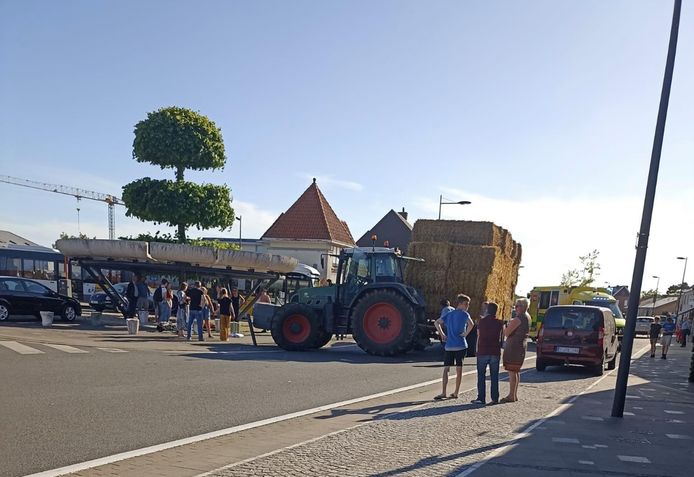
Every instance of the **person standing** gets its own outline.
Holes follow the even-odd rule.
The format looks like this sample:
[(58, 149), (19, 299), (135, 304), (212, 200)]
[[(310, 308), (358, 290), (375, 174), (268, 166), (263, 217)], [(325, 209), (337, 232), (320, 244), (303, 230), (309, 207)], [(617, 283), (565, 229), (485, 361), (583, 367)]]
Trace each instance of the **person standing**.
[(490, 370), (491, 390), (491, 398), (490, 405), (498, 404), (499, 400), (499, 368), (503, 328), (503, 322), (497, 318), (498, 305), (493, 302), (486, 303), (486, 316), (480, 319), (477, 325), (478, 334), (477, 349), (477, 398), (471, 403), (485, 405), (486, 403), (486, 369), (488, 365)]
[(139, 276), (137, 284), (137, 309), (140, 320), (142, 326), (148, 321), (149, 313), (149, 301), (150, 291), (144, 276)]
[(173, 303), (173, 293), (171, 289), (171, 284), (167, 281), (166, 285), (162, 290), (162, 301), (160, 306), (159, 321), (161, 324), (168, 323), (171, 314)]
[(134, 318), (136, 314), (137, 306), (138, 290), (137, 283), (140, 276), (135, 272), (132, 276), (131, 280), (128, 284), (125, 295), (128, 301), (128, 308), (127, 312), (128, 318)]
[(662, 340), (661, 338), (662, 354), (661, 359), (666, 359), (667, 353), (671, 344), (673, 335), (676, 329), (676, 325), (673, 321), (672, 317), (668, 317), (666, 321), (662, 327)]
[(231, 298), (233, 310), (233, 329), (230, 337), (237, 338), (244, 336), (239, 332), (240, 308), (245, 303), (245, 299), (240, 295), (237, 287), (233, 287), (231, 291)]
[(690, 320), (682, 318), (681, 329), (682, 336), (681, 347), (686, 347), (687, 337), (691, 332), (691, 324)]
[(190, 288), (187, 292), (187, 296), (189, 299), (190, 312), (189, 310), (189, 318), (187, 326), (187, 341), (191, 340), (193, 322), (197, 322), (198, 338), (199, 341), (204, 341), (203, 330), (202, 313), (203, 293), (201, 289), (201, 281), (196, 281), (193, 287)]
[(176, 319), (176, 324), (177, 334), (180, 338), (184, 338), (184, 332), (187, 328), (187, 325), (189, 313), (189, 307), (188, 298), (186, 293), (188, 286), (186, 282), (182, 282), (176, 294), (178, 301), (178, 307)]
[(508, 396), (504, 397), (499, 401), (502, 403), (517, 402), (518, 398), (517, 393), (520, 376), (520, 370), (524, 362), (527, 349), (527, 340), (531, 318), (527, 311), (529, 303), (527, 298), (520, 298), (516, 302), (514, 307), (517, 315), (511, 320), (504, 330), (504, 334), (506, 341), (504, 345), (503, 360), (504, 368), (508, 372), (510, 388)]
[(653, 323), (650, 325), (649, 334), (651, 348), (651, 352), (650, 357), (653, 358), (655, 357), (656, 347), (660, 334), (662, 327), (660, 323), (660, 317), (656, 316)]
[(164, 321), (162, 318), (162, 310), (165, 298), (168, 283), (167, 279), (163, 278), (160, 285), (155, 292), (153, 296), (154, 306), (155, 310), (155, 314), (158, 322)]
[(211, 330), (211, 316), (214, 310), (212, 301), (208, 293), (208, 289), (204, 285), (201, 289), (203, 294), (203, 299), (201, 303), (202, 311), (203, 329), (207, 329), (209, 339), (212, 337)]
[(257, 302), (260, 303), (264, 303), (269, 304), (271, 303), (271, 299), (267, 292), (264, 288), (262, 288), (258, 291), (260, 292), (258, 298)]
[(225, 342), (229, 340), (230, 325), (230, 321), (233, 314), (233, 309), (232, 302), (228, 295), (228, 292), (226, 288), (222, 288), (220, 292), (219, 304), (220, 316), (220, 340)]
[[(465, 353), (468, 346), (466, 338), (474, 325), (468, 311), (470, 299), (467, 295), (459, 294), (456, 301), (457, 305), (456, 309), (437, 319), (435, 325), (441, 339), (445, 344), (444, 364), (442, 380), (442, 393), (434, 397), (435, 400), (445, 399), (450, 367), (455, 364), (456, 368), (456, 379), (455, 392), (450, 395), (451, 398), (457, 398), (462, 380), (462, 370)], [(444, 325), (447, 327), (445, 333), (442, 327)]]

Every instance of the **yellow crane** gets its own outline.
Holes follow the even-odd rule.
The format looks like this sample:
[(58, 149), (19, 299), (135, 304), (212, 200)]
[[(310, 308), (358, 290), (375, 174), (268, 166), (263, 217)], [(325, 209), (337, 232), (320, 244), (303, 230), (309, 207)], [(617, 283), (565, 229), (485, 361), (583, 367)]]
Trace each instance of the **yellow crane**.
[(75, 197), (78, 201), (82, 199), (88, 199), (107, 203), (108, 209), (108, 221), (109, 239), (115, 239), (115, 215), (114, 211), (115, 205), (124, 205), (123, 200), (114, 195), (96, 192), (68, 186), (40, 182), (3, 175), (0, 175), (0, 182), (11, 184), (34, 189), (52, 192)]

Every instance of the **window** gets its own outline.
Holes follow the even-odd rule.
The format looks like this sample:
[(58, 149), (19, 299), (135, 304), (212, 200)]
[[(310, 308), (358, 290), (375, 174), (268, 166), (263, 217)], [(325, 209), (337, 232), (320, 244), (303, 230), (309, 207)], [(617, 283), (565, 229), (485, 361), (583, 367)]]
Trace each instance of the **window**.
[(545, 329), (569, 329), (583, 331), (597, 331), (602, 324), (602, 313), (592, 310), (566, 309), (559, 309), (555, 308), (548, 311), (543, 320), (543, 325)]
[(5, 279), (0, 280), (0, 291), (19, 292), (25, 292), (24, 288), (19, 280)]
[(545, 309), (549, 308), (550, 304), (550, 302), (551, 292), (541, 292), (540, 295), (539, 303), (538, 308), (541, 309)]
[(19, 276), (21, 272), (21, 260), (16, 258), (0, 257), (0, 275), (11, 276)]
[(32, 259), (23, 259), (22, 261), (23, 263), (22, 272), (21, 276), (27, 278), (33, 278), (34, 276), (34, 260)]
[(45, 296), (49, 294), (49, 290), (45, 287), (37, 283), (29, 281), (25, 281), (24, 284), (27, 291), (32, 294)]

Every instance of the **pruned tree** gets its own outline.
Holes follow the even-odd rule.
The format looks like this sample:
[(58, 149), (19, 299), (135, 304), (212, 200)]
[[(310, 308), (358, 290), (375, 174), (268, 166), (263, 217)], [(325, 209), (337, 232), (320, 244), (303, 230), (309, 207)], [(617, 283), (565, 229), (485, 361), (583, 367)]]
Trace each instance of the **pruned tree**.
[(594, 283), (598, 276), (601, 267), (598, 260), (599, 258), (599, 251), (596, 249), (583, 256), (579, 256), (579, 260), (581, 264), (580, 268), (576, 269), (570, 269), (562, 275), (560, 286), (588, 286)]
[(223, 230), (232, 226), (235, 218), (229, 188), (225, 185), (201, 184), (185, 181), (185, 170), (210, 170), (223, 169), (226, 163), (225, 149), (220, 129), (210, 120), (197, 112), (185, 108), (169, 107), (148, 113), (146, 119), (136, 124), (133, 146), (133, 158), (138, 162), (147, 162), (165, 169), (170, 168), (175, 171), (175, 180), (157, 180), (147, 177), (132, 182), (123, 187), (123, 200), (127, 208), (126, 215), (157, 223), (164, 223), (177, 228), (176, 239), (183, 244), (187, 241), (187, 227), (195, 226), (199, 229), (219, 228)]
[(680, 284), (674, 284), (668, 287), (667, 292), (666, 290), (666, 295), (676, 295), (680, 293), (680, 291), (682, 291), (686, 290), (690, 288), (687, 282), (684, 282)]

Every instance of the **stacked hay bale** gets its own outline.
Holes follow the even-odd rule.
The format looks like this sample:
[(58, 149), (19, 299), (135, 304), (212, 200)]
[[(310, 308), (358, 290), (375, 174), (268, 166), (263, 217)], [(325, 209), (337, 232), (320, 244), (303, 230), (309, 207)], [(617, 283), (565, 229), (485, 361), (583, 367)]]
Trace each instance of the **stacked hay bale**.
[(437, 317), (440, 310), (439, 300), (447, 298), (453, 303), (457, 294), (464, 293), (471, 297), (470, 315), (474, 317), (479, 316), (482, 302), (493, 301), (499, 304), (498, 317), (510, 318), (522, 251), (520, 244), (514, 241), (508, 231), (490, 222), (455, 221), (447, 220), (418, 220), (414, 226), (408, 252), (409, 256), (423, 258), (425, 263), (413, 262), (408, 264), (405, 274), (406, 283), (416, 287), (424, 294), (427, 304), (427, 317)]

